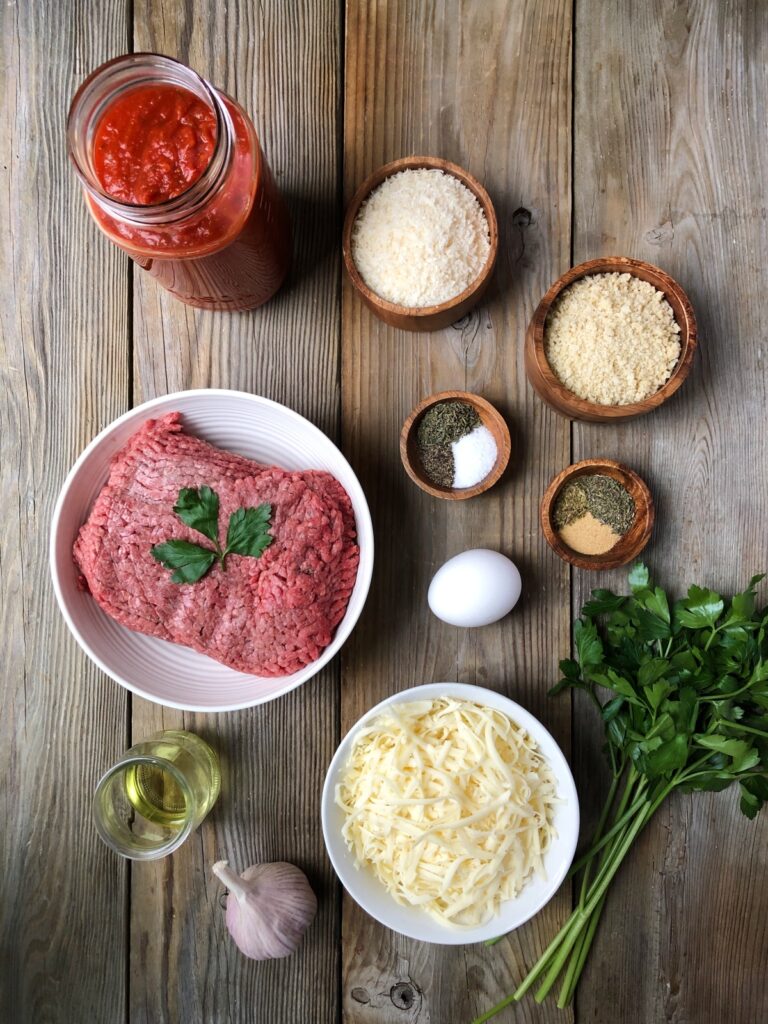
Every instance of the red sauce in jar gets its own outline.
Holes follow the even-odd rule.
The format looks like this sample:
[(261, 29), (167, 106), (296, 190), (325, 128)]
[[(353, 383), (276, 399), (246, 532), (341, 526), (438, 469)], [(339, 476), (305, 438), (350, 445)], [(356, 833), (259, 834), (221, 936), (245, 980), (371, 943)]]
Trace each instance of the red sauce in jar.
[(95, 131), (93, 145), (93, 167), (101, 186), (108, 195), (124, 203), (147, 205), (163, 202), (179, 195), (198, 179), (209, 163), (216, 143), (217, 126), (214, 112), (189, 90), (165, 83), (136, 88), (115, 100), (104, 113)]
[[(219, 91), (218, 96), (230, 117), (231, 150), (228, 164), (202, 205), (191, 203), (189, 214), (155, 223), (122, 217), (106, 208), (86, 192), (92, 214), (103, 231), (174, 295), (191, 305), (214, 309), (251, 309), (263, 304), (277, 291), (289, 270), (292, 244), (290, 222), (285, 205), (263, 157), (251, 121), (235, 101)], [(109, 104), (95, 129), (92, 146), (92, 166), (102, 190), (117, 202), (148, 208), (184, 196), (207, 170), (218, 141), (216, 112), (190, 90), (166, 82), (132, 88)]]

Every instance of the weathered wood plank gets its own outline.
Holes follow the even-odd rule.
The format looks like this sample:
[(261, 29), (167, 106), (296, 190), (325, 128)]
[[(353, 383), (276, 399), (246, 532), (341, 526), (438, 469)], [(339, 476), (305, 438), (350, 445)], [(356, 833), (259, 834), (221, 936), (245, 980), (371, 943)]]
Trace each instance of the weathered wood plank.
[[(647, 479), (659, 502), (658, 526), (646, 558), (660, 580), (680, 591), (694, 581), (732, 591), (765, 565), (764, 513), (768, 505), (768, 484), (758, 447), (767, 397), (763, 349), (768, 323), (764, 300), (764, 268), (768, 260), (767, 189), (763, 168), (768, 82), (764, 52), (764, 9), (748, 0), (637, 4), (578, 0), (575, 42), (576, 92), (574, 204), (576, 261), (610, 253), (652, 260), (676, 277), (689, 293), (699, 320), (701, 345), (697, 366), (682, 392), (653, 416), (614, 428), (580, 425), (574, 431), (574, 458), (602, 455), (624, 459)], [(739, 814), (735, 793), (674, 798), (641, 839), (610, 898), (577, 1005), (578, 1018), (595, 1022), (716, 1021), (744, 1024), (767, 1018), (768, 1005), (763, 968), (768, 950), (766, 886), (768, 818), (750, 823)], [(604, 767), (591, 767), (598, 745), (590, 712), (577, 701), (581, 793)], [(606, 576), (576, 573), (575, 599), (580, 603), (591, 586), (624, 585), (623, 573)]]
[[(179, 723), (207, 737), (224, 759), (222, 799), (196, 837), (165, 862), (133, 866), (131, 896), (130, 1019), (135, 1022), (218, 1021), (258, 1022), (331, 1021), (338, 1020), (339, 892), (323, 848), (318, 808), (324, 772), (338, 740), (338, 665), (332, 665), (300, 690), (262, 708), (219, 716), (184, 715), (134, 699), (133, 738)], [(184, 387), (229, 387), (257, 393), (288, 404), (336, 438), (339, 419), (339, 261), (336, 243), (340, 226), (337, 126), (340, 51), (338, 6), (330, 0), (300, 8), (284, 3), (174, 4), (138, 0), (134, 11), (135, 49), (154, 49), (180, 58), (234, 96), (252, 113), (268, 161), (291, 207), (295, 228), (295, 265), (289, 282), (265, 308), (249, 314), (202, 313), (179, 304), (137, 270), (134, 285), (135, 402)], [(320, 911), (299, 952), (287, 960), (258, 964), (246, 960), (230, 941), (217, 900), (224, 889), (209, 873), (212, 862), (226, 856), (238, 867), (266, 860), (291, 860), (306, 869), (320, 902)]]
[[(549, 702), (545, 696), (568, 638), (569, 576), (539, 536), (536, 503), (550, 477), (569, 459), (569, 426), (545, 409), (525, 384), (521, 344), (527, 318), (551, 279), (568, 266), (570, 237), (570, 2), (411, 4), (404, 2), (347, 4), (344, 151), (344, 188), (347, 201), (361, 180), (380, 163), (412, 153), (436, 154), (464, 165), (486, 185), (498, 209), (501, 240), (500, 260), (492, 295), (465, 322), (433, 335), (406, 335), (376, 321), (345, 281), (342, 294), (342, 400), (344, 445), (359, 473), (373, 511), (377, 552), (373, 586), (364, 615), (342, 655), (342, 727), (347, 728), (370, 706), (392, 692), (423, 682), (458, 679), (486, 685), (514, 696), (550, 725), (567, 751), (570, 738), (569, 701)], [(493, 949), (425, 946), (395, 935), (377, 925), (350, 900), (344, 899), (342, 1005), (347, 1024), (384, 1024), (389, 1021), (465, 1022), (509, 992), (565, 917), (570, 905), (566, 891), (529, 925)], [(426, 394), (453, 386), (482, 392), (506, 413), (513, 431), (513, 467), (503, 482), (487, 494), (462, 504), (429, 499), (408, 480), (399, 462), (398, 435), (409, 410)], [(426, 608), (429, 577), (448, 556), (477, 545), (502, 549), (520, 563), (525, 589), (520, 608), (499, 625), (476, 631), (459, 631), (437, 621)], [(569, 1020), (554, 1009), (522, 1009), (523, 1019)]]
[(91, 798), (99, 775), (125, 749), (126, 695), (88, 662), (68, 633), (56, 607), (48, 574), (48, 533), (53, 504), (70, 465), (92, 436), (128, 406), (127, 260), (104, 241), (89, 218), (66, 158), (65, 121), (70, 98), (85, 73), (127, 44), (126, 3), (105, 3), (95, 26), (82, 4), (4, 4), (0, 13), (0, 277), (4, 289), (0, 312), (0, 484), (5, 510), (0, 522), (0, 635), (3, 639), (3, 684), (0, 699), (0, 1019), (8, 1022), (118, 1020), (125, 1015), (126, 928), (125, 911), (126, 868), (99, 841), (90, 819)]

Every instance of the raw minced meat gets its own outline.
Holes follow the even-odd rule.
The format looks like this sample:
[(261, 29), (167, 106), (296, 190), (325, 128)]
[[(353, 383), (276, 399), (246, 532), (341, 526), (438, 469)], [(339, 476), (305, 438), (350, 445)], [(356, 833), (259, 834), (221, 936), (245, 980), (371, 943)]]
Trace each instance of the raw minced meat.
[[(265, 466), (217, 448), (183, 431), (179, 413), (146, 422), (114, 458), (109, 476), (76, 540), (73, 556), (88, 590), (106, 613), (128, 628), (193, 648), (237, 670), (264, 677), (291, 674), (315, 660), (330, 641), (344, 613), (355, 582), (359, 558), (353, 509), (345, 489), (328, 473), (316, 471), (293, 472)], [(183, 524), (172, 510), (181, 488), (210, 486), (220, 496), (219, 535), (225, 537), (231, 512), (267, 502), (273, 507), (270, 530), (275, 539), (259, 558), (229, 554), (224, 569), (218, 563), (196, 584), (171, 583), (171, 573), (151, 557), (152, 546), (174, 537), (207, 546), (209, 541)]]

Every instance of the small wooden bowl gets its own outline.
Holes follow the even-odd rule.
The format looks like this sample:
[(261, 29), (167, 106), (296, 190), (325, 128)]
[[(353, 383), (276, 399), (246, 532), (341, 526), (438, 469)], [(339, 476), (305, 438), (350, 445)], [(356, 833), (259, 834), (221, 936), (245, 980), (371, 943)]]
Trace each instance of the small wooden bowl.
[[(645, 482), (632, 470), (617, 461), (605, 459), (588, 459), (569, 466), (554, 478), (545, 492), (540, 505), (540, 522), (545, 538), (552, 549), (565, 561), (580, 568), (589, 570), (617, 568), (635, 559), (647, 544), (653, 529), (655, 514), (653, 498)], [(585, 555), (573, 550), (562, 541), (552, 520), (555, 503), (560, 492), (565, 484), (581, 476), (594, 474), (610, 476), (624, 486), (635, 503), (635, 518), (633, 524), (612, 549), (601, 555)]]
[[(412, 156), (393, 161), (378, 168), (363, 182), (354, 195), (345, 215), (342, 242), (344, 263), (352, 283), (366, 305), (385, 323), (409, 331), (432, 331), (447, 327), (458, 320), (477, 304), (488, 286), (498, 255), (498, 227), (494, 207), (486, 190), (472, 175), (457, 165), (436, 157)], [(490, 250), (487, 262), (478, 276), (467, 289), (444, 303), (426, 307), (409, 307), (390, 302), (380, 297), (364, 283), (353, 260), (351, 243), (352, 229), (361, 205), (371, 192), (387, 178), (404, 169), (439, 169), (456, 177), (473, 193), (479, 202), (488, 224), (490, 241)]]
[[(474, 497), (487, 490), (497, 482), (508, 465), (511, 451), (511, 441), (508, 426), (498, 410), (482, 397), (468, 392), (451, 390), (434, 394), (426, 398), (415, 407), (403, 425), (400, 438), (400, 452), (403, 465), (410, 478), (423, 490), (434, 497), (449, 500), (462, 500)], [(433, 483), (423, 470), (417, 444), (417, 430), (424, 413), (435, 404), (451, 400), (458, 400), (470, 405), (477, 411), (481, 422), (493, 435), (497, 448), (497, 457), (493, 468), (478, 484), (468, 488), (444, 488)]]
[[(550, 288), (540, 302), (527, 329), (524, 347), (525, 370), (531, 384), (541, 398), (557, 412), (570, 418), (594, 422), (621, 422), (647, 413), (657, 408), (681, 387), (691, 369), (697, 342), (697, 330), (695, 317), (691, 304), (681, 286), (662, 270), (649, 263), (624, 257), (606, 257), (585, 262), (568, 270)], [(546, 319), (553, 304), (563, 290), (575, 281), (585, 276), (609, 272), (629, 273), (651, 284), (664, 294), (672, 309), (680, 329), (681, 352), (678, 362), (669, 379), (657, 392), (640, 402), (623, 405), (607, 406), (585, 401), (566, 388), (555, 375), (546, 359), (544, 341)]]

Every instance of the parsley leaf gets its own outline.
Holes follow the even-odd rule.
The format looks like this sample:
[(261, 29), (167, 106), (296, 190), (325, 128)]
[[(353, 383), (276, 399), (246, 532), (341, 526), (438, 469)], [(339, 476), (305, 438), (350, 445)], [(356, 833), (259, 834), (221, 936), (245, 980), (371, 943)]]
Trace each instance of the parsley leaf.
[(578, 659), (583, 671), (589, 674), (591, 669), (601, 664), (603, 657), (603, 645), (597, 633), (597, 629), (594, 623), (587, 619), (575, 621), (573, 633)]
[(231, 515), (228, 529), (226, 545), (224, 554), (232, 553), (259, 557), (275, 538), (268, 532), (272, 510), (271, 504), (263, 503), (255, 508), (241, 508)]
[(181, 539), (174, 539), (151, 547), (151, 555), (166, 568), (174, 570), (171, 577), (173, 583), (195, 583), (206, 574), (213, 564), (217, 557), (216, 553), (209, 549)]
[(186, 488), (180, 490), (177, 502), (172, 509), (185, 525), (201, 533), (216, 544), (218, 540), (219, 497), (209, 486), (202, 486), (198, 489)]
[(682, 602), (682, 606), (678, 611), (678, 618), (681, 623), (688, 628), (699, 629), (713, 626), (724, 610), (724, 600), (713, 591), (693, 585), (689, 589), (687, 598)]
[(631, 570), (628, 576), (628, 581), (633, 592), (647, 588), (649, 583), (649, 572), (646, 566), (642, 563), (637, 563)]
[(152, 556), (166, 568), (173, 570), (171, 580), (175, 583), (194, 583), (200, 580), (218, 560), (224, 569), (226, 556), (231, 553), (259, 558), (275, 538), (269, 532), (272, 506), (265, 502), (254, 508), (240, 508), (230, 515), (226, 545), (222, 551), (218, 536), (219, 496), (209, 487), (204, 485), (199, 488), (182, 488), (173, 509), (184, 524), (213, 541), (212, 548), (181, 539), (171, 539), (150, 548)]
[(596, 589), (592, 591), (592, 598), (583, 607), (582, 614), (591, 618), (620, 609), (626, 601), (625, 597), (617, 595), (606, 589)]

